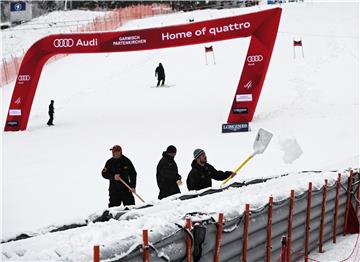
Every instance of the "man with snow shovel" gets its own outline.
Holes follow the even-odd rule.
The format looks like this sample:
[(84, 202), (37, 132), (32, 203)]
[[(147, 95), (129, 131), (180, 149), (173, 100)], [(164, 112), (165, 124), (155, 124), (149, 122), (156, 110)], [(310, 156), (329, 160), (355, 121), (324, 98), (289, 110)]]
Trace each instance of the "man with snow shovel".
[(109, 207), (120, 206), (122, 202), (124, 206), (129, 205), (134, 205), (135, 201), (132, 193), (136, 194), (135, 188), (136, 186), (136, 178), (137, 174), (135, 169), (131, 161), (127, 157), (122, 154), (122, 149), (119, 145), (115, 145), (110, 149), (113, 157), (108, 160), (105, 165), (102, 171), (102, 175), (104, 178), (109, 180)]
[(192, 168), (187, 178), (187, 186), (189, 190), (200, 190), (212, 186), (212, 180), (210, 179), (220, 180), (220, 181), (224, 180), (230, 176), (233, 175), (233, 171), (227, 171), (225, 172), (216, 170), (213, 166), (207, 163), (207, 158), (204, 150), (200, 149), (196, 149), (193, 154), (194, 154), (194, 159), (191, 164)]

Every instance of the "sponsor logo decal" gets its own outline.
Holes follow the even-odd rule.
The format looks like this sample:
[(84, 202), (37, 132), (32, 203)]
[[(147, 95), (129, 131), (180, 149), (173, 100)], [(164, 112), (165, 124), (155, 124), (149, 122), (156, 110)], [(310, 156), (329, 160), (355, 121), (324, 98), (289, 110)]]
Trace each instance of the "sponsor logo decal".
[(90, 47), (94, 46), (98, 46), (98, 39), (96, 38), (94, 38), (90, 40), (86, 40), (78, 39), (75, 44), (75, 42), (73, 39), (69, 38), (66, 38), (62, 39), (55, 39), (53, 43), (54, 47), (57, 48), (69, 48), (74, 46), (78, 47), (79, 46), (86, 47), (90, 46)]
[(21, 82), (30, 81), (31, 78), (30, 75), (19, 75), (18, 77), (18, 81)]
[(248, 65), (252, 66), (256, 64), (254, 63), (262, 62), (263, 60), (263, 56), (261, 55), (250, 55), (252, 56), (248, 56), (246, 59), (246, 60), (248, 63)]
[(248, 108), (244, 107), (246, 108), (233, 108), (233, 113), (236, 114), (247, 114), (248, 112)]
[(222, 127), (222, 133), (242, 132), (245, 132), (249, 131), (249, 124), (247, 123), (239, 123), (237, 124), (223, 124)]
[(74, 40), (69, 38), (65, 39), (55, 39), (53, 43), (54, 47), (58, 48), (71, 47), (74, 45)]
[(18, 105), (21, 103), (21, 99), (19, 96), (15, 101), (14, 103)]
[(21, 109), (10, 109), (9, 111), (9, 115), (12, 116), (21, 116)]
[(252, 80), (251, 80), (247, 82), (244, 86), (245, 89), (250, 90), (248, 89), (252, 88)]
[(147, 42), (146, 39), (142, 39), (141, 36), (137, 35), (133, 36), (120, 36), (118, 39), (118, 41), (114, 41), (113, 44), (113, 46), (132, 45), (145, 44)]
[(248, 102), (252, 101), (252, 94), (239, 94), (241, 95), (236, 95), (236, 102)]
[(7, 124), (9, 126), (18, 126), (18, 121), (8, 121)]

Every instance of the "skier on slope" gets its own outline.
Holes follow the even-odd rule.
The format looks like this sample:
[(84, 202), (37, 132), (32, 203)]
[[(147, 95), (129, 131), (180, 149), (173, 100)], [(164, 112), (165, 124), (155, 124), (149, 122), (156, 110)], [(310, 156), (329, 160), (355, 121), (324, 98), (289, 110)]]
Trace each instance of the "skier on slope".
[[(123, 203), (124, 206), (129, 205), (135, 205), (135, 200), (132, 194), (135, 190), (136, 184), (136, 178), (137, 174), (135, 169), (131, 161), (127, 157), (122, 154), (122, 148), (118, 145), (114, 145), (111, 149), (113, 157), (108, 160), (105, 165), (102, 171), (102, 175), (104, 178), (109, 180), (109, 207), (119, 206)], [(131, 191), (124, 185), (121, 179), (131, 188)]]
[(156, 68), (155, 73), (155, 77), (159, 78), (158, 79), (157, 86), (159, 86), (161, 81), (161, 86), (163, 86), (165, 81), (165, 71), (163, 66), (162, 63), (159, 63), (159, 66)]
[(189, 190), (200, 190), (212, 186), (212, 182), (211, 179), (220, 180), (220, 181), (224, 180), (234, 173), (231, 171), (224, 171), (226, 172), (216, 170), (213, 166), (207, 163), (207, 158), (204, 150), (200, 149), (196, 149), (193, 154), (194, 155), (194, 159), (191, 164), (192, 168), (187, 178), (187, 186)]
[(157, 183), (160, 190), (158, 197), (158, 199), (161, 199), (181, 192), (178, 185), (181, 183), (181, 177), (178, 173), (178, 168), (174, 158), (176, 154), (176, 147), (172, 145), (167, 147), (166, 151), (163, 152), (162, 157), (157, 166), (157, 174), (156, 172)]

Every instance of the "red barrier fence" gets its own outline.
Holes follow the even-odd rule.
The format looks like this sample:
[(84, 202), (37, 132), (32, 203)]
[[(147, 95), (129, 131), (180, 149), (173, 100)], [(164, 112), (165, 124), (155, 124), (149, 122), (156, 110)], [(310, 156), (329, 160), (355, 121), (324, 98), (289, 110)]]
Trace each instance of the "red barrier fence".
[[(173, 11), (169, 6), (160, 4), (154, 4), (152, 5), (141, 5), (131, 6), (124, 8), (116, 9), (108, 13), (104, 16), (100, 16), (96, 17), (93, 21), (83, 26), (79, 26), (74, 30), (69, 31), (74, 33), (79, 32), (109, 31), (113, 30), (119, 27), (130, 20), (170, 13)], [(0, 86), (6, 85), (15, 79), (18, 73), (25, 52), (21, 55), (17, 56), (13, 56), (9, 59), (2, 59), (0, 66), (1, 68), (1, 79)], [(51, 58), (47, 63), (49, 63), (66, 55), (62, 55)]]
[[(292, 234), (292, 227), (294, 212), (294, 205), (295, 195), (294, 190), (291, 190), (289, 202), (288, 227), (287, 236), (283, 235), (281, 239), (281, 250), (280, 254), (276, 259), (276, 261), (291, 261), (292, 255), (296, 255), (296, 259), (304, 258), (304, 261), (318, 261), (309, 257), (309, 246), (308, 248), (309, 240), (310, 220), (312, 201), (312, 183), (310, 182), (308, 186), (307, 201), (305, 242), (304, 253), (300, 252), (296, 252), (291, 248)], [(241, 261), (247, 261), (248, 249), (248, 231), (251, 213), (249, 204), (246, 204), (244, 214), (244, 226), (242, 239), (243, 241), (242, 256)], [(323, 231), (326, 209), (326, 203), (328, 187), (328, 181), (325, 179), (323, 190), (322, 199), (321, 224), (320, 222), (319, 235), (318, 252), (322, 254), (323, 236)], [(272, 217), (273, 201), (273, 197), (271, 196), (268, 203), (268, 213), (266, 255), (266, 261), (270, 261), (271, 249)], [(219, 216), (217, 224), (214, 257), (213, 261), (216, 262), (220, 261), (220, 249), (223, 230), (223, 222), (224, 220), (223, 213), (219, 213)], [(191, 262), (193, 259), (192, 248), (193, 246), (191, 234), (192, 226), (191, 218), (186, 218), (185, 227), (186, 233), (185, 237), (187, 262)], [(335, 208), (333, 232), (333, 242), (336, 243), (336, 230), (339, 201), (339, 195), (341, 179), (341, 175), (339, 173), (336, 186)], [(149, 249), (148, 230), (143, 230), (143, 261), (149, 262), (150, 258)], [(348, 197), (346, 205), (348, 209), (351, 204), (350, 201), (350, 192), (352, 184), (352, 178), (353, 174), (351, 170), (348, 185)], [(100, 258), (99, 246), (94, 246), (94, 262), (98, 262)], [(350, 255), (342, 261), (346, 261), (353, 257), (354, 251), (359, 249), (358, 245), (359, 233), (354, 247)], [(344, 224), (348, 223), (348, 210), (346, 211)], [(357, 256), (357, 252), (355, 253), (355, 260)]]

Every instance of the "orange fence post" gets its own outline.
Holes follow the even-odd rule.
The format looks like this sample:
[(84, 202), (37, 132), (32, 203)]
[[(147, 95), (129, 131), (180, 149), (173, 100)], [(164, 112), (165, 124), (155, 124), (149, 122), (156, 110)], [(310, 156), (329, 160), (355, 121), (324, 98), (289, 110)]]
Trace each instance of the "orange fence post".
[(143, 260), (144, 262), (148, 262), (150, 261), (149, 250), (149, 245), (148, 234), (148, 230), (144, 229), (143, 232)]
[(307, 203), (307, 212), (306, 219), (305, 238), (305, 257), (304, 261), (306, 262), (308, 261), (307, 256), (309, 253), (309, 248), (308, 248), (310, 233), (310, 217), (311, 213), (312, 197), (312, 182), (309, 182), (308, 186)]
[(96, 262), (100, 262), (100, 249), (98, 245), (95, 245), (93, 248), (93, 261)]
[(323, 190), (323, 195), (322, 208), (321, 217), (319, 237), (319, 252), (322, 253), (323, 253), (322, 244), (323, 246), (323, 230), (325, 221), (326, 205), (326, 201), (327, 185), (328, 181), (329, 180), (325, 179), (325, 184)]
[(280, 257), (281, 257), (280, 261), (282, 262), (286, 262), (287, 245), (287, 240), (286, 236), (282, 236), (281, 243), (281, 252)]
[(344, 224), (343, 231), (343, 235), (346, 235), (346, 228), (347, 228), (349, 212), (351, 203), (351, 199), (352, 181), (353, 172), (354, 171), (350, 170), (350, 174), (348, 182), (348, 186), (347, 199), (346, 208)]
[(272, 213), (273, 201), (273, 197), (271, 196), (269, 197), (268, 208), (268, 216), (267, 233), (267, 248), (266, 261), (269, 262), (270, 262), (271, 256), (271, 249), (272, 229)]
[(341, 178), (341, 174), (339, 172), (338, 176), (336, 189), (335, 206), (334, 218), (333, 233), (333, 243), (336, 243), (337, 224), (338, 212), (339, 193), (340, 189)]
[(356, 216), (358, 216), (359, 201), (360, 197), (360, 191), (359, 193), (360, 189), (360, 181), (358, 181), (358, 184), (356, 198), (356, 209), (355, 207)]
[(220, 251), (220, 244), (222, 236), (223, 218), (223, 213), (219, 213), (218, 221), (217, 226), (217, 231), (216, 240), (215, 249), (214, 262), (218, 262), (219, 261)]
[(191, 238), (189, 234), (191, 229), (191, 222), (190, 218), (186, 218), (186, 229), (188, 230), (188, 234), (186, 236), (186, 242), (187, 258), (187, 262), (192, 262), (192, 242)]
[(290, 199), (289, 215), (288, 220), (288, 229), (287, 246), (287, 262), (290, 262), (291, 260), (291, 249), (292, 231), (293, 214), (294, 200), (294, 190), (291, 190)]
[(245, 262), (247, 261), (247, 255), (248, 237), (248, 233), (249, 217), (250, 205), (248, 204), (246, 204), (245, 211), (245, 221), (244, 225), (243, 242), (243, 256), (242, 261)]

